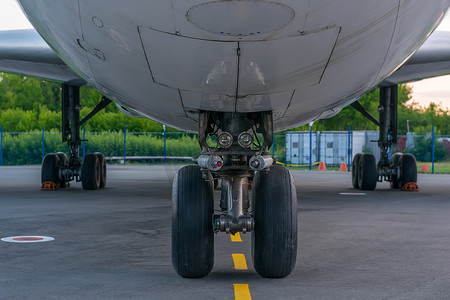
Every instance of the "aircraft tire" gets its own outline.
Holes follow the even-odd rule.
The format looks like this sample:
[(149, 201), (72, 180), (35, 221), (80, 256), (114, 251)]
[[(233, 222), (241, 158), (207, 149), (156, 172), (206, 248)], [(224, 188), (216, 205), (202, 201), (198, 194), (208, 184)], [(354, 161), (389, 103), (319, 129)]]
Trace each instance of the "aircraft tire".
[(417, 182), (417, 163), (415, 158), (414, 155), (410, 154), (403, 154), (400, 159), (399, 162), (400, 168), (400, 172), (399, 187), (403, 187), (404, 184), (411, 182)]
[(100, 165), (100, 183), (99, 188), (104, 188), (106, 185), (107, 178), (106, 161), (104, 154), (99, 152), (97, 152), (94, 154), (98, 157)]
[[(391, 169), (394, 169), (399, 167), (400, 159), (402, 155), (402, 153), (396, 153), (391, 157), (391, 161), (390, 165)], [(398, 189), (400, 188), (399, 183), (399, 179), (398, 175), (394, 177), (393, 177), (391, 182), (390, 183), (390, 187), (393, 189)]]
[(253, 180), (253, 197), (254, 229), (252, 233), (252, 258), (254, 267), (258, 274), (267, 278), (281, 278), (290, 274), (294, 268), (296, 263), (297, 249), (297, 200), (296, 191), (293, 180), (290, 173), (286, 168), (279, 166), (272, 166), (269, 172), (257, 172)]
[(358, 185), (361, 190), (373, 190), (376, 188), (377, 180), (377, 166), (375, 156), (371, 154), (366, 153), (361, 156), (359, 161), (358, 176)]
[(60, 177), (59, 174), (59, 158), (57, 154), (52, 153), (50, 154), (45, 155), (42, 165), (41, 170), (41, 183), (43, 183), (49, 181), (55, 183), (58, 187), (61, 183)]
[[(59, 152), (55, 154), (58, 156), (59, 160), (59, 169), (62, 170), (67, 169), (68, 167), (68, 159), (67, 155), (63, 152)], [(64, 177), (62, 176), (61, 175), (61, 180), (59, 186), (61, 188), (65, 188), (67, 185), (67, 183)]]
[(100, 167), (100, 163), (97, 154), (88, 154), (84, 157), (81, 172), (81, 176), (82, 186), (84, 190), (97, 190), (100, 185), (100, 176), (101, 172)]
[(214, 264), (214, 234), (212, 225), (214, 208), (212, 175), (208, 173), (209, 179), (207, 182), (202, 176), (202, 172), (199, 166), (185, 166), (177, 172), (173, 182), (172, 199), (172, 263), (175, 270), (180, 276), (187, 278), (199, 278), (208, 275), (212, 269)]
[(362, 155), (362, 153), (357, 153), (354, 157), (352, 163), (352, 184), (355, 189), (359, 189), (358, 176), (359, 162), (360, 158)]

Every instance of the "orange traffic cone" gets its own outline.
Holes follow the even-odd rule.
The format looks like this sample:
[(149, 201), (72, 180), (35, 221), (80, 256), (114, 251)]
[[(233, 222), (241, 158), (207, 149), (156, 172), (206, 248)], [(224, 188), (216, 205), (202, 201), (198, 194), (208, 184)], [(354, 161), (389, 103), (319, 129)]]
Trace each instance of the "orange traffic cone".
[(428, 167), (426, 164), (422, 164), (421, 168), (421, 172), (428, 173), (429, 172)]
[(326, 164), (324, 162), (320, 162), (319, 165), (318, 170), (320, 170), (325, 171), (326, 169)]
[(348, 172), (347, 164), (345, 163), (341, 163), (339, 171), (344, 172)]

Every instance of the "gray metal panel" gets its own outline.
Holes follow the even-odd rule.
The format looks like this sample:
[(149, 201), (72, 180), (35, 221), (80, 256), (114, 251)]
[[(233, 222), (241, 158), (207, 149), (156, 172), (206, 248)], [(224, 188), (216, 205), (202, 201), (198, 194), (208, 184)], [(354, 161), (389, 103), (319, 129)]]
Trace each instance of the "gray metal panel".
[(320, 132), (320, 161), (324, 162), (328, 165), (338, 166), (342, 163), (347, 163), (348, 149), (348, 132)]
[[(330, 166), (338, 166), (342, 163), (348, 163), (348, 146), (349, 140), (348, 132), (312, 132), (312, 163), (319, 162), (324, 162)], [(310, 155), (309, 151), (310, 141), (309, 132), (290, 132), (286, 134), (286, 160), (288, 163), (305, 165), (309, 164)], [(354, 141), (351, 137), (352, 143), (361, 144), (357, 153), (362, 152), (362, 148), (366, 141), (365, 133), (360, 134), (356, 133), (357, 138)], [(353, 144), (350, 146), (353, 150)]]
[[(310, 139), (309, 132), (291, 132), (286, 134), (286, 160), (288, 163), (295, 164), (305, 165), (309, 164), (310, 160)], [(318, 144), (317, 139), (318, 133), (313, 131), (312, 136), (312, 163), (317, 162)]]

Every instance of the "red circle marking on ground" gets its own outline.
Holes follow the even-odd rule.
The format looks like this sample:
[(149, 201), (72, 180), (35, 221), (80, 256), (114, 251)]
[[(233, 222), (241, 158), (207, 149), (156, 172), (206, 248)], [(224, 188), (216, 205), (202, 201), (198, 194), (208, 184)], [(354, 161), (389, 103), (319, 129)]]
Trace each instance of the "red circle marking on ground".
[(43, 238), (37, 237), (21, 237), (19, 238), (13, 238), (14, 241), (38, 241), (43, 240)]

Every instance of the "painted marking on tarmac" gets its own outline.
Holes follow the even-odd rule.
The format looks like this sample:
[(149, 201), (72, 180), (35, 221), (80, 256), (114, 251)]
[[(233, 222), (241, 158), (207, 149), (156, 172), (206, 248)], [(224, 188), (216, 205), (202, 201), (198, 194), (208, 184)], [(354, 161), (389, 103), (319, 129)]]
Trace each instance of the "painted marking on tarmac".
[(234, 242), (242, 242), (241, 236), (240, 235), (238, 231), (235, 235), (230, 234), (231, 241)]
[(357, 192), (353, 193), (349, 193), (347, 192), (345, 193), (338, 193), (341, 195), (356, 196), (364, 196), (368, 194), (366, 193), (355, 193)]
[(245, 256), (244, 254), (232, 254), (234, 265), (236, 270), (247, 270), (248, 268), (246, 261)]
[(235, 296), (235, 300), (251, 300), (251, 295), (250, 293), (248, 284), (233, 284), (234, 286)]
[(43, 236), (14, 236), (10, 237), (6, 237), (1, 239), (1, 241), (15, 243), (30, 243), (47, 242), (55, 240), (53, 237)]

